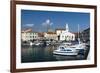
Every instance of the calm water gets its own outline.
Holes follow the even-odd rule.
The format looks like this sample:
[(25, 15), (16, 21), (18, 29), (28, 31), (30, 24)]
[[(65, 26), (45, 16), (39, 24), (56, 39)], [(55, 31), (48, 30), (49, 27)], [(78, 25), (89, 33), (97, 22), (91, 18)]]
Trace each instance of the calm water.
[(21, 62), (23, 63), (27, 62), (25, 63), (30, 62), (40, 62), (53, 61), (62, 61), (67, 60), (65, 61), (70, 60), (81, 60), (86, 59), (88, 53), (88, 49), (84, 52), (87, 53), (83, 56), (77, 55), (79, 56), (67, 56), (55, 55), (53, 54), (53, 50), (57, 48), (56, 46), (48, 46), (44, 47), (40, 46), (22, 46), (21, 53)]

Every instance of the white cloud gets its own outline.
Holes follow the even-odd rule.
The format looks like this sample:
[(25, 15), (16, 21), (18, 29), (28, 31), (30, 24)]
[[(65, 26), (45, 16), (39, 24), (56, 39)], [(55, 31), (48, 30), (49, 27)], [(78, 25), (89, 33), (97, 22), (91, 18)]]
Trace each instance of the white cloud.
[(47, 19), (44, 23), (42, 23), (43, 26), (47, 26), (50, 25), (50, 27), (53, 23), (49, 20), (51, 19)]
[(33, 24), (25, 24), (25, 26), (29, 27), (33, 27), (35, 25)]
[(44, 26), (48, 25), (46, 23), (42, 23), (43, 27)]
[(48, 18), (45, 23), (50, 24), (50, 20)]

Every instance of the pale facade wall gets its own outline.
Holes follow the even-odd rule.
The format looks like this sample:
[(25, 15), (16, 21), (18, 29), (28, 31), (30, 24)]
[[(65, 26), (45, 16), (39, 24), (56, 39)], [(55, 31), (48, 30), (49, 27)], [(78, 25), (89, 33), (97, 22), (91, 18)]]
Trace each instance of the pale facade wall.
[(25, 33), (26, 32), (22, 33), (22, 37), (21, 35), (23, 41), (33, 40), (34, 39), (38, 39), (38, 33), (29, 32)]
[(56, 30), (56, 33), (58, 37), (63, 31), (66, 31), (64, 30)]

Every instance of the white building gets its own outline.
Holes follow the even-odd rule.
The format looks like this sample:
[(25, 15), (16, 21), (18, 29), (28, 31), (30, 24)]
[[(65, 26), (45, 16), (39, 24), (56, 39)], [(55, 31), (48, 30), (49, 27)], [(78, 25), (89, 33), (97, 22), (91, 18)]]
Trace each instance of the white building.
[(22, 41), (27, 41), (34, 40), (38, 39), (38, 33), (37, 32), (33, 32), (30, 30), (31, 31), (24, 30), (26, 31), (21, 32), (21, 37)]
[(75, 34), (74, 34), (70, 32), (69, 33), (69, 28), (67, 23), (66, 25), (66, 30), (61, 32), (60, 34), (59, 32), (60, 38), (61, 41), (67, 40), (65, 41), (74, 41), (75, 39)]
[(60, 34), (64, 31), (66, 30), (64, 29), (56, 29), (56, 32), (58, 40), (60, 40)]

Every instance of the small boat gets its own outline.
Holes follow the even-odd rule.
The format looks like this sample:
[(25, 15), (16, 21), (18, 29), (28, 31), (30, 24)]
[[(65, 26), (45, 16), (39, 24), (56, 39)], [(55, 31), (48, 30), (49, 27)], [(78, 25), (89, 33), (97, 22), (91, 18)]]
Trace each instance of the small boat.
[(30, 46), (34, 45), (32, 44), (34, 43), (30, 42)]
[(36, 43), (30, 42), (30, 44), (28, 45), (32, 46)]
[(39, 42), (34, 44), (37, 46), (41, 45), (40, 44)]

